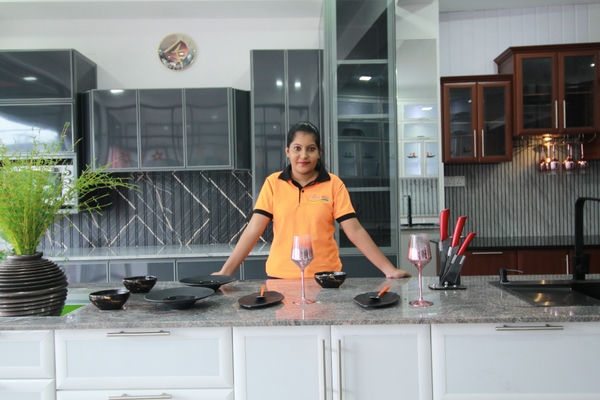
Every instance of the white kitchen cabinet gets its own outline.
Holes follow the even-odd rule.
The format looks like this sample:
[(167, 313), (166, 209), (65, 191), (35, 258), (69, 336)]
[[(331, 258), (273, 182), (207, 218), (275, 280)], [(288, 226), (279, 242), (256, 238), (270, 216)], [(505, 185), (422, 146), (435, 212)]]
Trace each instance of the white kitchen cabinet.
[(55, 400), (55, 387), (53, 379), (16, 379), (10, 380), (0, 379), (0, 399), (5, 400)]
[(233, 378), (231, 328), (179, 328), (143, 331), (139, 330), (60, 330), (55, 332), (56, 364), (56, 378), (58, 390), (116, 389), (120, 390), (141, 389), (157, 389), (160, 393), (169, 389), (233, 389)]
[(363, 325), (365, 326), (332, 326), (332, 363), (333, 399), (342, 400), (386, 399), (432, 400), (431, 379), (430, 325)]
[(600, 323), (530, 323), (526, 324), (451, 324), (431, 325), (433, 376), (433, 399), (438, 400), (484, 400), (488, 399), (501, 400), (530, 399), (543, 400), (587, 400), (600, 398), (600, 387), (597, 383), (597, 365), (600, 358)]
[(235, 400), (308, 400), (325, 400), (330, 398), (331, 368), (331, 358), (329, 354), (330, 342), (330, 326), (278, 326), (276, 327), (234, 327), (233, 334), (235, 381)]
[(113, 390), (75, 391), (62, 391), (57, 394), (57, 400), (233, 400), (233, 389), (206, 389), (202, 390), (182, 389), (172, 389), (170, 390), (129, 390), (125, 391)]
[(15, 331), (0, 331), (0, 400), (55, 400), (54, 365), (54, 344), (52, 331)]

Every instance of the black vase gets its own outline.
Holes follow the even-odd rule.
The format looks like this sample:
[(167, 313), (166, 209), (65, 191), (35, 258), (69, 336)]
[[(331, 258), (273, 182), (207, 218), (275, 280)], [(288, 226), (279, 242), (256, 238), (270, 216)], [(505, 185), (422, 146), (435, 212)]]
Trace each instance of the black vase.
[(0, 264), (0, 316), (4, 317), (25, 316), (59, 316), (66, 301), (68, 284), (66, 276), (61, 268), (55, 263), (42, 257), (43, 253), (40, 252), (32, 255), (23, 255), (19, 256), (9, 255), (5, 261)]

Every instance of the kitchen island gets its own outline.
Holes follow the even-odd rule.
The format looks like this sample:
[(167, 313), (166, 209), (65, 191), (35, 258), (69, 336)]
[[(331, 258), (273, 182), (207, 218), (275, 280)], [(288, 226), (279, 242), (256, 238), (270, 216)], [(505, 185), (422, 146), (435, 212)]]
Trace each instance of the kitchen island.
[[(600, 307), (535, 307), (489, 284), (497, 277), (462, 277), (467, 290), (445, 291), (425, 290), (424, 297), (434, 302), (432, 307), (417, 309), (407, 303), (418, 296), (417, 279), (348, 278), (340, 289), (322, 289), (311, 279), (306, 280), (307, 296), (318, 302), (302, 307), (292, 303), (300, 296), (299, 280), (266, 280), (267, 289), (284, 294), (283, 303), (253, 311), (239, 307), (238, 298), (258, 291), (264, 280), (237, 281), (224, 285), (214, 294), (198, 301), (191, 310), (172, 310), (144, 300), (144, 294), (132, 294), (124, 310), (101, 311), (89, 304), (62, 317), (0, 318), (0, 346), (5, 362), (0, 364), (0, 391), (12, 387), (14, 393), (38, 392), (40, 399), (126, 399), (130, 397), (148, 399), (351, 399), (388, 398), (428, 400), (447, 399), (590, 399), (600, 397), (600, 390), (594, 382), (595, 365), (600, 357)], [(355, 295), (380, 289), (386, 285), (401, 297), (396, 306), (366, 310), (353, 302)], [(91, 290), (120, 286), (112, 283), (70, 287), (70, 299), (85, 298)], [(176, 282), (159, 282), (154, 290), (182, 285)], [(425, 285), (436, 278), (425, 277)]]

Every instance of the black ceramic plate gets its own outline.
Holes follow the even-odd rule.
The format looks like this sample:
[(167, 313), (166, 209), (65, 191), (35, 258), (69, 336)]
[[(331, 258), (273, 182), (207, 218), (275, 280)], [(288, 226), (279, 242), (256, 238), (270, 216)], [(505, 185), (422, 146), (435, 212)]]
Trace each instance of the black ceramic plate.
[(225, 275), (206, 275), (204, 276), (198, 276), (181, 279), (179, 282), (185, 284), (189, 286), (194, 286), (205, 287), (210, 288), (216, 291), (220, 286), (234, 281), (236, 279), (234, 277)]
[(391, 292), (387, 292), (380, 296), (379, 300), (371, 299), (371, 296), (376, 296), (378, 292), (368, 292), (356, 296), (354, 299), (355, 303), (365, 308), (377, 308), (389, 306), (393, 305), (399, 301), (400, 297), (397, 293)]
[(276, 291), (264, 291), (264, 299), (259, 299), (260, 292), (255, 293), (239, 298), (238, 301), (241, 307), (249, 309), (266, 307), (272, 305), (276, 304), (282, 301), (284, 297), (282, 294)]
[(160, 290), (154, 290), (144, 296), (145, 300), (156, 303), (164, 304), (169, 307), (180, 309), (191, 307), (196, 301), (214, 294), (214, 290), (206, 287), (181, 287), (179, 288), (172, 288)]

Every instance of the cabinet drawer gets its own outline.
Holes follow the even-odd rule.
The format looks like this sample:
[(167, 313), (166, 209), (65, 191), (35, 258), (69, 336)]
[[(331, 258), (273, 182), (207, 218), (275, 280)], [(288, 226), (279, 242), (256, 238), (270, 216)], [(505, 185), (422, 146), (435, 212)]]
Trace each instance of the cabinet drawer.
[(115, 390), (73, 391), (58, 391), (56, 398), (58, 400), (129, 400), (135, 399), (140, 400), (234, 400), (233, 389), (215, 389), (197, 390), (187, 389), (131, 390)]
[(64, 330), (55, 332), (57, 389), (108, 389), (112, 388), (127, 389), (141, 388), (150, 389), (179, 388), (228, 388), (233, 386), (232, 344), (230, 328), (185, 328), (187, 329), (125, 330)]
[(600, 323), (571, 323), (533, 324), (481, 324), (431, 325), (434, 399), (496, 399), (586, 399), (599, 398), (600, 392), (596, 379), (596, 367), (600, 354), (600, 342), (598, 338)]
[(54, 346), (53, 335), (51, 331), (0, 331), (0, 378), (54, 378)]
[(498, 275), (500, 268), (504, 268), (517, 269), (517, 254), (515, 250), (493, 250), (483, 250), (469, 251), (465, 252), (466, 258), (460, 275)]
[(6, 380), (0, 379), (0, 398), (3, 400), (55, 400), (55, 389), (54, 380), (50, 379), (28, 379)]

